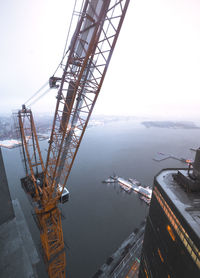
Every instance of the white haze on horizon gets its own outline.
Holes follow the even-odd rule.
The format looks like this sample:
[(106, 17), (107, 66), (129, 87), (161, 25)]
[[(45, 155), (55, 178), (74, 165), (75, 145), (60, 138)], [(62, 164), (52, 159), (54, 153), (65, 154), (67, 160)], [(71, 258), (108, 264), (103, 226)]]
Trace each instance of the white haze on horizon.
[[(94, 114), (117, 115), (132, 115), (138, 117), (145, 117), (149, 119), (200, 120), (200, 84), (199, 80), (200, 72), (200, 0), (131, 0), (125, 20), (105, 78), (104, 83), (94, 110)], [(1, 113), (10, 113), (14, 109), (20, 109), (21, 105), (43, 85), (53, 73), (61, 58), (65, 42), (68, 27), (74, 1), (57, 0), (56, 5), (54, 0), (48, 0), (31, 2), (23, 0), (15, 2), (9, 0), (1, 3), (0, 15), (1, 26), (5, 26), (0, 30), (2, 41), (0, 46), (1, 54), (1, 81), (0, 85), (1, 107)], [(33, 113), (54, 114), (56, 90), (52, 90), (39, 102), (32, 106)]]

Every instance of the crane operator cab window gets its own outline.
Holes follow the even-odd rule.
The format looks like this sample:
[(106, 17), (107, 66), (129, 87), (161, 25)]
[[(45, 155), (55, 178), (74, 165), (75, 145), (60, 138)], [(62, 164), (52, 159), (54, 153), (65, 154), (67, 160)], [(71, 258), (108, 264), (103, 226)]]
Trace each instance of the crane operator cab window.
[[(68, 201), (69, 197), (69, 192), (65, 186), (62, 193), (62, 194), (59, 200), (62, 204)], [(59, 183), (58, 185), (58, 189), (61, 193), (62, 189), (62, 187)]]

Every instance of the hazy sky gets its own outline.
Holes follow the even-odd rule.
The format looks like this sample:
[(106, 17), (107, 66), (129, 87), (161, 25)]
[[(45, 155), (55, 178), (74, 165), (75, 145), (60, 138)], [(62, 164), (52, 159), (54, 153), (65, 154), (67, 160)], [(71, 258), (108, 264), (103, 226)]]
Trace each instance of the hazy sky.
[[(115, 114), (157, 117), (161, 118), (176, 117), (183, 120), (194, 118), (200, 121), (200, 0), (131, 0), (127, 14), (98, 100), (94, 112), (101, 114)], [(0, 91), (1, 101), (1, 113), (9, 112), (13, 109), (18, 108), (43, 85), (54, 72), (61, 59), (66, 38), (74, 0), (69, 1), (65, 0), (20, 0), (16, 1), (8, 0), (0, 2), (0, 30), (1, 40), (0, 49), (1, 61), (0, 65), (1, 75)], [(50, 91), (46, 97), (36, 105), (32, 105), (33, 112), (54, 111), (55, 101), (55, 91)]]

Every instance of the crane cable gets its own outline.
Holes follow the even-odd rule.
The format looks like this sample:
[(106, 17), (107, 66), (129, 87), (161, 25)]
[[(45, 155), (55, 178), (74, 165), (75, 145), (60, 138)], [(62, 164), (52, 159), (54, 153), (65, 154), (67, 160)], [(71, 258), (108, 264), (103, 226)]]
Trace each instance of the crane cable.
[(69, 35), (71, 28), (73, 19), (73, 15), (74, 15), (77, 2), (77, 0), (75, 0), (75, 1), (72, 14), (69, 27), (66, 40), (63, 53), (63, 56), (62, 61), (65, 56), (66, 54), (67, 43), (68, 44)]
[[(63, 54), (61, 61), (55, 71), (53, 75), (54, 76), (58, 69), (61, 65), (63, 61), (69, 50), (69, 48), (66, 52), (66, 49), (68, 44), (69, 36), (71, 29), (72, 25), (73, 17), (74, 16), (77, 3), (77, 0), (75, 0), (75, 1), (72, 14), (71, 16), (70, 23), (68, 30), (67, 37), (65, 43)], [(83, 7), (83, 2), (82, 5)]]
[[(72, 25), (73, 17), (74, 16), (77, 3), (77, 0), (75, 0), (75, 1), (71, 18), (70, 23), (68, 30), (67, 37), (65, 43), (63, 54), (63, 56), (60, 63), (59, 64), (54, 73), (52, 76), (54, 76), (58, 69), (61, 65), (67, 53), (68, 53), (69, 49), (66, 51), (67, 46), (71, 29)], [(24, 104), (25, 104), (29, 107), (34, 104), (47, 93), (50, 91), (50, 88), (49, 88), (41, 95), (34, 100), (29, 104), (26, 104), (29, 102), (35, 97), (48, 85), (48, 80), (44, 85), (31, 96)], [(81, 11), (82, 9), (84, 0), (82, 3)]]
[(51, 89), (52, 88), (48, 88), (44, 93), (34, 100), (28, 105), (27, 106), (29, 107), (36, 103), (38, 100), (48, 93)]
[(44, 85), (32, 95), (24, 104), (28, 105), (26, 104), (30, 101), (40, 93), (40, 91), (44, 89), (48, 84), (48, 82), (44, 83), (46, 84), (42, 84)]

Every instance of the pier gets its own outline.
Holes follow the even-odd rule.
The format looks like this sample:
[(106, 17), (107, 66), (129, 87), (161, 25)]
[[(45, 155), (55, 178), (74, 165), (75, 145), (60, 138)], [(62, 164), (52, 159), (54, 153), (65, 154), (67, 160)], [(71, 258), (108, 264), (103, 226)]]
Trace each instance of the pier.
[(143, 187), (140, 182), (135, 179), (129, 179), (128, 181), (123, 178), (116, 176), (112, 177), (111, 175), (109, 178), (101, 182), (110, 184), (114, 183), (118, 183), (119, 185), (125, 192), (130, 193), (133, 191), (137, 192), (140, 196), (140, 199), (144, 201), (146, 204), (150, 205), (150, 202), (152, 194), (152, 190), (149, 186)]
[(137, 278), (139, 269), (142, 246), (144, 235), (145, 226), (145, 222), (141, 223), (141, 224), (139, 229), (135, 229), (135, 233), (134, 231), (121, 245), (115, 253), (110, 256), (107, 260), (105, 264), (102, 265), (92, 278), (107, 278), (105, 277), (114, 278), (123, 278), (127, 276), (134, 278)]
[(191, 159), (188, 159), (181, 157), (176, 156), (172, 154), (165, 154), (161, 152), (156, 153), (158, 154), (153, 158), (153, 160), (158, 161), (159, 161), (159, 162), (170, 158), (178, 160), (184, 163), (188, 163), (186, 164), (193, 162)]

